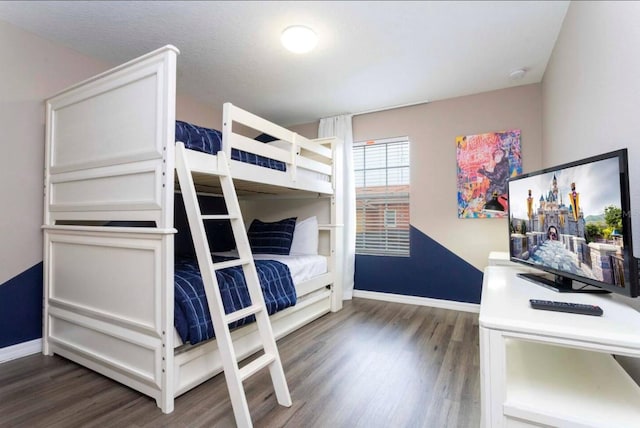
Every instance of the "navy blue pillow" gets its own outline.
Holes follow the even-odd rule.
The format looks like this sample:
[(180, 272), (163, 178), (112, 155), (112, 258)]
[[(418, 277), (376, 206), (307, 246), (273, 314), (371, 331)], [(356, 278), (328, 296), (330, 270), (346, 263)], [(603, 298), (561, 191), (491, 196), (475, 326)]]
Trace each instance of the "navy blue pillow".
[(255, 219), (251, 224), (248, 231), (248, 236), (251, 249), (254, 254), (266, 254), (289, 255), (292, 242), (297, 217), (293, 217), (274, 222), (268, 223)]

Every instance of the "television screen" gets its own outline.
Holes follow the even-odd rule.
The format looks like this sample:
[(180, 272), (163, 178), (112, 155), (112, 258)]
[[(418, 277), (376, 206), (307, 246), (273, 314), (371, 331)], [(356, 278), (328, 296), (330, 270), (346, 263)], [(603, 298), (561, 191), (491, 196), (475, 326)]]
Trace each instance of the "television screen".
[(571, 284), (572, 280), (610, 291), (636, 297), (638, 293), (637, 262), (632, 253), (626, 149), (511, 178), (508, 183), (510, 254), (511, 260), (541, 269), (555, 275), (553, 283), (539, 279), (561, 291), (577, 291)]

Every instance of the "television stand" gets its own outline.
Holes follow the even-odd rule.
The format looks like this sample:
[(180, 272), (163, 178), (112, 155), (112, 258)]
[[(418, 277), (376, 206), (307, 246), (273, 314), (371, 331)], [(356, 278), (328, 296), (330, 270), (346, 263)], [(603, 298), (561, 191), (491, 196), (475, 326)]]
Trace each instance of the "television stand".
[[(573, 288), (572, 284), (573, 280), (569, 278), (556, 275), (554, 280), (550, 279), (542, 274), (526, 273), (518, 273), (517, 276), (554, 291), (562, 293), (581, 293), (604, 294), (610, 294), (610, 291), (598, 288)], [(586, 285), (588, 287), (592, 286)]]
[[(611, 355), (620, 355), (640, 359), (640, 312), (606, 295), (578, 294), (559, 294), (542, 287), (536, 287), (516, 275), (524, 269), (501, 266), (488, 266), (484, 272), (481, 306), (479, 319), (482, 426), (486, 428), (555, 426), (560, 427), (637, 427), (640, 420), (640, 388)], [(529, 299), (569, 301), (600, 306), (605, 313), (600, 317), (588, 317), (578, 314), (542, 311), (531, 309)]]

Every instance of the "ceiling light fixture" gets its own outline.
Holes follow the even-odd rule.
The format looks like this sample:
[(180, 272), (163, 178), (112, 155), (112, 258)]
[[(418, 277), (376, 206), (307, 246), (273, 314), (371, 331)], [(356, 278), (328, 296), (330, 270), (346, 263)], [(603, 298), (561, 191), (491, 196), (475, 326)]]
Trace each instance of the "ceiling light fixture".
[(518, 80), (522, 79), (526, 75), (527, 71), (526, 69), (522, 68), (514, 70), (513, 70), (509, 75), (510, 80)]
[(288, 27), (282, 32), (281, 41), (285, 48), (294, 53), (300, 54), (310, 52), (317, 44), (318, 40), (317, 36), (313, 30), (307, 27), (298, 25)]

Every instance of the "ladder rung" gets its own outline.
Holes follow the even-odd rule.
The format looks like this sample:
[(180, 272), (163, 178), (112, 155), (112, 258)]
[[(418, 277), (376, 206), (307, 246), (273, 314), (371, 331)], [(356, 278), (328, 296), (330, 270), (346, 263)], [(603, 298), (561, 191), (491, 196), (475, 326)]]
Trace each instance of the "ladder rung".
[(240, 217), (227, 214), (223, 214), (225, 215), (203, 215), (201, 216), (203, 220), (230, 220), (237, 219)]
[(263, 368), (266, 367), (275, 361), (275, 357), (271, 354), (266, 354), (259, 357), (245, 366), (239, 370), (240, 375), (240, 379), (243, 381), (249, 377), (256, 373)]
[(245, 318), (249, 316), (258, 313), (263, 309), (260, 305), (255, 304), (246, 307), (240, 310), (233, 312), (229, 314), (226, 314), (225, 319), (227, 323), (231, 323)]
[(251, 263), (246, 259), (244, 259), (240, 258), (222, 262), (216, 262), (212, 263), (212, 269), (217, 270), (221, 270), (226, 268), (245, 265)]

